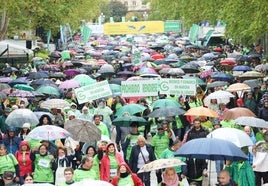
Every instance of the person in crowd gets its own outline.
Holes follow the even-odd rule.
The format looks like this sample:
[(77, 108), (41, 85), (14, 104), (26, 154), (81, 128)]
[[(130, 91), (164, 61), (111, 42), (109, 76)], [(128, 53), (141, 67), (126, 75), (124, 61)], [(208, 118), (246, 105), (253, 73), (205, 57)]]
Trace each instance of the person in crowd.
[(189, 131), (187, 135), (187, 141), (189, 141), (193, 139), (200, 138), (205, 138), (209, 132), (209, 131), (201, 126), (201, 120), (198, 118), (197, 118), (193, 120), (193, 126)]
[(113, 113), (113, 112), (110, 107), (106, 105), (106, 101), (105, 99), (101, 99), (99, 103), (97, 108), (95, 109), (94, 114), (94, 115), (98, 114), (96, 115), (102, 115), (103, 117), (103, 123), (108, 126), (107, 127), (110, 135), (112, 121), (111, 120), (111, 116)]
[[(255, 134), (254, 133), (251, 127), (249, 126), (245, 126), (244, 128), (244, 132), (249, 136), (253, 144), (257, 143), (256, 142)], [(253, 161), (253, 156), (251, 152), (248, 152), (247, 156), (248, 154), (248, 160), (251, 165), (252, 165)]]
[[(177, 158), (181, 160), (183, 162), (187, 161), (185, 157), (175, 157), (174, 153), (182, 146), (182, 142), (181, 141), (177, 139), (177, 140), (173, 142), (173, 145), (162, 152), (160, 158), (163, 159)], [(178, 175), (179, 180), (183, 179), (187, 176), (184, 175), (187, 175), (187, 166), (185, 165), (181, 165), (183, 166), (178, 166), (174, 167), (175, 169), (176, 174)]]
[(54, 176), (52, 168), (52, 162), (54, 161), (54, 157), (53, 156), (48, 154), (48, 148), (46, 145), (42, 144), (39, 148), (37, 152), (31, 153), (31, 160), (33, 161), (34, 165), (34, 171), (33, 169), (34, 177), (34, 182), (37, 183), (49, 183), (53, 184), (54, 182)]
[(9, 127), (7, 131), (7, 135), (4, 137), (2, 141), (5, 146), (6, 146), (8, 153), (15, 154), (19, 149), (19, 147), (21, 140), (15, 133), (16, 131), (14, 127)]
[(247, 91), (244, 99), (244, 104), (246, 108), (250, 109), (253, 113), (257, 115), (258, 113), (258, 105), (256, 101), (253, 96), (252, 92), (251, 91)]
[[(164, 130), (165, 135), (169, 137), (170, 143), (171, 145), (178, 137), (179, 136), (175, 135), (175, 131), (177, 131), (177, 124), (175, 120), (175, 118), (167, 117), (167, 119), (163, 120), (161, 123), (162, 126)], [(174, 126), (175, 124), (176, 126), (176, 127)], [(174, 131), (173, 129), (174, 127)]]
[(19, 184), (17, 184), (14, 180), (14, 172), (10, 171), (5, 171), (2, 177), (3, 178), (4, 186), (19, 186)]
[(254, 98), (257, 104), (259, 104), (261, 99), (262, 99), (263, 94), (261, 92), (259, 87), (254, 87), (253, 89), (253, 93), (252, 94), (254, 95), (252, 95)]
[(41, 143), (41, 144), (46, 146), (48, 151), (47, 153), (50, 155), (53, 155), (51, 156), (56, 157), (56, 154), (57, 146), (55, 145), (56, 144), (51, 141), (45, 140), (43, 140), (39, 142)]
[(209, 117), (205, 116), (201, 116), (199, 117), (201, 122), (201, 127), (202, 127), (207, 130), (210, 131), (212, 131), (213, 127), (213, 125), (211, 121), (210, 122)]
[(71, 112), (75, 114), (75, 118), (78, 118), (81, 114), (81, 112), (77, 109), (77, 105), (76, 104), (72, 102), (70, 106), (70, 109), (67, 114), (69, 115)]
[(54, 117), (54, 120), (52, 121), (54, 125), (62, 127), (64, 126), (64, 115), (61, 111), (60, 109), (55, 108), (51, 108), (51, 113)]
[(252, 152), (253, 150), (253, 164), (252, 166), (254, 171), (255, 177), (256, 186), (260, 186), (262, 184), (260, 183), (267, 184), (268, 184), (268, 144), (268, 132), (267, 130), (264, 134), (264, 140), (262, 141), (257, 142), (253, 147)]
[(208, 104), (208, 108), (216, 112), (218, 112), (219, 108), (219, 103), (218, 105), (217, 99), (211, 99), (210, 102), (210, 104)]
[(218, 119), (221, 121), (223, 121), (223, 114), (229, 109), (227, 108), (225, 103), (220, 103), (219, 106), (219, 108), (217, 112), (218, 116)]
[(89, 109), (88, 112), (92, 115), (94, 115), (95, 107), (93, 102), (86, 102), (84, 106), (88, 108)]
[(266, 140), (264, 139), (264, 135), (268, 130), (268, 128), (261, 128), (263, 129), (258, 129), (256, 133), (256, 140), (257, 142)]
[(15, 176), (15, 181), (18, 182), (19, 182), (19, 174), (20, 176), (19, 165), (17, 159), (15, 158), (13, 154), (7, 154), (7, 150), (5, 146), (6, 145), (0, 144), (0, 177), (3, 176), (4, 172), (7, 171), (11, 171), (17, 174)]
[(115, 115), (116, 113), (121, 107), (125, 105), (125, 103), (123, 99), (119, 96), (116, 96), (113, 100), (111, 107), (112, 110)]
[(124, 163), (124, 159), (120, 153), (116, 151), (116, 147), (114, 143), (109, 143), (106, 148), (106, 152), (103, 156), (101, 160), (100, 171), (100, 176), (101, 180), (106, 181), (111, 181), (114, 176), (116, 176), (118, 165), (120, 165), (123, 161)]
[[(117, 126), (115, 127), (116, 131), (116, 137), (115, 141), (117, 146), (117, 148), (120, 152), (121, 148), (121, 147), (124, 142), (126, 137), (131, 131), (131, 127), (119, 126)], [(127, 112), (126, 111), (123, 115), (123, 117), (126, 117), (131, 115)]]
[(232, 180), (230, 176), (230, 174), (227, 170), (223, 170), (221, 171), (220, 172), (218, 178), (219, 182), (218, 186), (234, 186), (236, 185)]
[(258, 114), (258, 118), (263, 119), (266, 121), (268, 121), (268, 100), (265, 100), (264, 104), (262, 108), (261, 107)]
[(53, 124), (51, 118), (50, 119), (49, 115), (45, 114), (41, 116), (39, 120), (39, 125), (38, 123), (37, 128), (38, 126), (47, 125), (52, 125)]
[[(146, 144), (146, 142), (145, 138), (141, 135), (139, 135), (137, 139), (137, 145), (133, 146), (131, 152), (129, 161), (129, 165), (131, 169), (134, 173), (137, 173), (141, 167), (149, 162), (156, 160), (155, 154), (152, 146), (148, 144)], [(150, 186), (150, 173), (146, 172), (144, 173), (142, 173), (138, 174), (139, 178), (142, 180), (145, 185), (146, 186)]]
[(22, 128), (19, 133), (18, 136), (22, 141), (25, 140), (26, 136), (28, 135), (31, 130), (31, 128), (30, 130), (31, 124), (29, 123), (24, 123), (22, 126)]
[(100, 130), (102, 135), (107, 136), (109, 139), (110, 137), (109, 130), (107, 126), (101, 121), (101, 119), (100, 115), (94, 115), (93, 118), (93, 124), (95, 124)]
[(132, 122), (130, 125), (130, 132), (126, 137), (123, 143), (122, 144), (122, 149), (124, 154), (124, 158), (127, 163), (129, 160), (131, 151), (133, 146), (136, 145), (137, 139), (140, 134), (138, 131), (139, 123), (137, 122)]
[(8, 126), (5, 122), (5, 121), (8, 116), (12, 111), (13, 110), (9, 107), (6, 107), (4, 110), (4, 114), (0, 116), (0, 129), (2, 133), (6, 134), (8, 127)]
[(160, 185), (163, 186), (181, 186), (179, 178), (177, 174), (176, 175), (176, 171), (175, 168), (171, 167), (170, 168), (166, 168), (164, 172), (162, 174), (162, 181)]
[(77, 182), (81, 181), (85, 179), (91, 179), (96, 180), (98, 179), (97, 174), (92, 168), (93, 164), (93, 158), (91, 157), (86, 156), (86, 157), (82, 159), (81, 164), (81, 166), (77, 169), (74, 171), (74, 181)]
[(19, 166), (20, 174), (19, 173), (20, 179), (20, 184), (23, 184), (24, 177), (27, 173), (31, 173), (33, 172), (32, 167), (33, 169), (33, 163), (30, 157), (31, 151), (29, 144), (27, 141), (23, 141), (20, 143), (20, 147), (19, 149), (15, 154), (15, 156), (18, 162)]
[(163, 127), (161, 123), (160, 125), (157, 126), (157, 129), (158, 131), (156, 135), (152, 137), (151, 142), (151, 144), (153, 148), (156, 155), (156, 158), (159, 158), (162, 152), (169, 147), (170, 143), (171, 133), (167, 134), (166, 135)]
[(117, 171), (117, 175), (112, 179), (111, 184), (114, 186), (121, 186), (128, 185), (139, 186), (143, 186), (143, 184), (141, 180), (137, 175), (138, 174), (133, 173), (127, 164), (123, 162), (118, 167)]
[(25, 174), (23, 178), (24, 178), (24, 184), (33, 184), (34, 183), (33, 179), (33, 175), (30, 173), (26, 173), (28, 174)]
[(66, 186), (71, 185), (75, 183), (73, 178), (74, 176), (74, 170), (70, 167), (68, 167), (64, 169), (64, 176), (65, 180), (64, 182), (59, 184), (58, 186)]
[(53, 162), (52, 165), (53, 172), (55, 172), (55, 183), (56, 185), (64, 181), (64, 169), (67, 167), (72, 167), (72, 162), (75, 156), (73, 155), (67, 155), (67, 149), (63, 147), (58, 147), (56, 151), (56, 157)]
[(90, 112), (89, 114), (89, 110), (88, 107), (84, 106), (82, 109), (82, 113), (77, 117), (80, 119), (85, 119), (83, 120), (93, 121), (93, 116)]

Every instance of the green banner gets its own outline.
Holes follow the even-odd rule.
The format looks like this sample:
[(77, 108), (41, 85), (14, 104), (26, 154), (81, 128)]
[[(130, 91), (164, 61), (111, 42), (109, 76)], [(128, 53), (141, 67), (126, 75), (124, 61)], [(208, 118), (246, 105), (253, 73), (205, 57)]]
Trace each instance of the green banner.
[(164, 24), (164, 32), (181, 32), (181, 25), (180, 21), (165, 21)]
[(82, 29), (82, 41), (83, 43), (87, 43), (89, 38), (91, 35), (92, 31), (89, 27), (85, 26), (83, 26)]

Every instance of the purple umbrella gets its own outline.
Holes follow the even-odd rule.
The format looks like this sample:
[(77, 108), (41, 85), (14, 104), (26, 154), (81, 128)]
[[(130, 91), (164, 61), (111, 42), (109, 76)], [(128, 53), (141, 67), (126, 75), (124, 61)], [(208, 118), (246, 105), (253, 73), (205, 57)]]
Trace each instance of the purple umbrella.
[(64, 73), (66, 76), (72, 76), (72, 77), (76, 75), (80, 74), (80, 71), (76, 69), (67, 69), (69, 70), (65, 70)]
[(3, 83), (7, 83), (13, 80), (12, 78), (8, 77), (0, 77), (0, 82)]
[(154, 70), (156, 69), (146, 67), (142, 67), (139, 71), (140, 74), (159, 74)]
[(80, 83), (72, 79), (71, 80), (67, 80), (63, 82), (59, 85), (59, 88), (60, 90), (65, 89), (77, 88), (80, 87)]

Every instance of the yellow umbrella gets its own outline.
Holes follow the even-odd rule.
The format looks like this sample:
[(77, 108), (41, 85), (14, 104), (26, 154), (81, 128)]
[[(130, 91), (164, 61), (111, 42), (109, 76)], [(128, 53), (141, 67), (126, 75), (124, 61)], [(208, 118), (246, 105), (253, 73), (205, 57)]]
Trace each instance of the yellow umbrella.
[(218, 117), (218, 114), (214, 111), (208, 108), (204, 107), (200, 106), (202, 107), (195, 107), (188, 110), (184, 115), (189, 116), (201, 116), (214, 117)]

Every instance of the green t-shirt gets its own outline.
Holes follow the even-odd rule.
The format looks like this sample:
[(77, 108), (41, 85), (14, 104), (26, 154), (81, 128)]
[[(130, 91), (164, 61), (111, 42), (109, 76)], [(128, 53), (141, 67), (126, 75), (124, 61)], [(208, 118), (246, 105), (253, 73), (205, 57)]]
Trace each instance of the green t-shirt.
[(74, 181), (77, 182), (82, 181), (84, 179), (91, 179), (96, 180), (98, 179), (97, 176), (96, 172), (93, 169), (87, 170), (79, 168), (80, 169), (76, 169), (74, 172)]
[(2, 175), (5, 171), (9, 171), (16, 172), (15, 169), (15, 167), (18, 163), (16, 159), (13, 154), (9, 154), (1, 156), (0, 157), (0, 175)]
[(152, 137), (151, 142), (151, 144), (154, 148), (155, 154), (157, 158), (159, 158), (162, 152), (169, 147), (169, 143), (170, 141), (168, 137), (166, 137), (168, 136), (164, 134), (162, 135), (156, 134), (156, 135)]
[(51, 160), (50, 155), (41, 156), (40, 154), (36, 154), (35, 156), (34, 167), (35, 165), (34, 174), (34, 182), (39, 182), (53, 183), (54, 181), (54, 173), (53, 175)]
[[(130, 141), (128, 146), (127, 149), (126, 155), (126, 159), (129, 160), (131, 152), (133, 146), (137, 144), (137, 139), (139, 135), (140, 134), (135, 135), (133, 133), (130, 137)], [(126, 142), (127, 138), (127, 136), (125, 140)]]
[(118, 164), (114, 154), (108, 154), (108, 155), (110, 162), (110, 179), (111, 179), (118, 174), (117, 173)]
[(128, 176), (124, 178), (120, 178), (118, 184), (118, 186), (134, 186), (134, 183), (132, 179), (131, 175), (128, 175)]
[(101, 134), (108, 137), (109, 139), (110, 137), (109, 132), (107, 126), (105, 124), (101, 123), (99, 125), (95, 125), (101, 130)]

